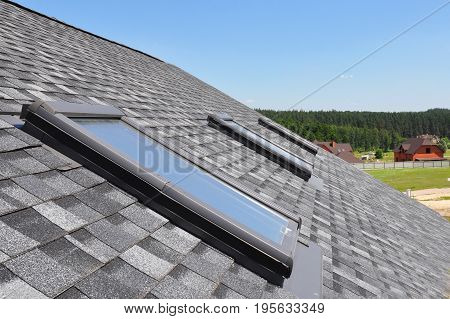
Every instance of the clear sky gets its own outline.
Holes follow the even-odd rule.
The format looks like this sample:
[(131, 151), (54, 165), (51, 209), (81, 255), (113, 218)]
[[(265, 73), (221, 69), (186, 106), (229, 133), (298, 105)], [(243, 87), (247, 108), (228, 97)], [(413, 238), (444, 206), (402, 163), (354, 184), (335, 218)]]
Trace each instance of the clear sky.
[[(148, 53), (176, 65), (251, 107), (286, 109), (328, 80), (422, 18), (447, 0), (339, 0), (256, 1), (212, 0), (199, 1), (103, 0), (49, 1), (35, 0), (17, 0), (20, 4), (73, 25)], [(386, 111), (417, 111), (435, 107), (450, 107), (450, 4), (446, 7), (302, 103), (299, 108), (309, 110), (328, 109)]]

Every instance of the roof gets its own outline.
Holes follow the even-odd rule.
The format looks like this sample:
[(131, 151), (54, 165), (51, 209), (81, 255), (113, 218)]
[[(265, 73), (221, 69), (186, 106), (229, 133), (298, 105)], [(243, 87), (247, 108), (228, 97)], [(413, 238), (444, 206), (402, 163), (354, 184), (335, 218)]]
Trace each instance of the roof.
[(363, 163), (363, 161), (355, 157), (352, 152), (346, 151), (345, 151), (338, 153), (337, 156), (342, 159), (349, 163)]
[[(127, 114), (126, 121), (145, 127), (146, 134), (213, 174), (270, 206), (281, 209), (294, 218), (303, 218), (299, 240), (306, 244), (314, 241), (320, 245), (323, 255), (323, 293), (325, 298), (442, 297), (446, 295), (450, 262), (450, 224), (435, 212), (371, 177), (362, 171), (322, 150), (315, 156), (258, 124), (259, 114), (214, 88), (176, 67), (147, 55), (50, 19), (8, 2), (0, 3), (0, 112), (12, 113), (20, 111), (22, 106), (37, 99), (113, 105)], [(212, 298), (287, 298), (292, 296), (282, 288), (272, 285), (190, 234), (173, 225), (160, 215), (137, 202), (133, 197), (4, 121), (0, 120), (0, 297), (99, 298), (179, 298), (183, 297)], [(323, 188), (317, 189), (292, 173), (227, 136), (207, 126), (207, 113), (226, 112), (237, 121), (280, 146), (313, 162), (315, 175), (323, 180)]]
[(348, 143), (337, 143), (335, 147), (336, 147), (338, 153), (345, 152), (352, 152), (353, 150), (350, 144)]
[(348, 143), (337, 143), (333, 141), (329, 141), (324, 142), (320, 141), (313, 141), (316, 145), (320, 146), (326, 150), (342, 159), (349, 163), (362, 163), (363, 161), (357, 158), (352, 154), (353, 150), (350, 144)]
[(324, 147), (332, 153), (336, 155), (337, 155), (342, 152), (353, 152), (353, 150), (350, 144), (348, 143), (337, 143), (333, 141), (324, 141), (326, 142), (318, 141), (313, 141), (316, 145)]
[(423, 146), (439, 146), (433, 142), (431, 138), (418, 137), (416, 138), (410, 138), (405, 141), (393, 150), (397, 152), (398, 152), (401, 148), (406, 151), (406, 154), (415, 154), (420, 147)]

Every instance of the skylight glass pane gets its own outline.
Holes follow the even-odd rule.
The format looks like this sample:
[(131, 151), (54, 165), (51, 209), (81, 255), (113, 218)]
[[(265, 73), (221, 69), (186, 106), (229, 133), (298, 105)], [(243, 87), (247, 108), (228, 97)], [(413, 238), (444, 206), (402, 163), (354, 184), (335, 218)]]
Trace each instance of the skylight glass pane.
[(146, 136), (122, 121), (118, 120), (86, 119), (72, 119), (95, 135), (102, 141), (112, 146), (120, 152), (143, 167), (167, 179), (172, 184), (198, 200), (206, 204), (230, 218), (238, 224), (243, 225), (260, 236), (276, 243), (281, 244), (286, 233), (289, 221), (278, 213), (261, 204), (209, 174), (200, 169)]

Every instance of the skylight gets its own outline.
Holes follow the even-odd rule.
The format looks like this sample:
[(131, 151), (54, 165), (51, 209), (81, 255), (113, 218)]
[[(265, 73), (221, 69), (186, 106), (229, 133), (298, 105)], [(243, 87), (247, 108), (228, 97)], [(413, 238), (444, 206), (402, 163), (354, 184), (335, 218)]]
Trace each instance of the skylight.
[(299, 146), (307, 151), (312, 154), (316, 155), (318, 150), (318, 146), (305, 139), (299, 137), (280, 125), (274, 122), (262, 117), (260, 117), (258, 121), (259, 124), (267, 128), (290, 141), (291, 142)]
[(305, 180), (309, 180), (312, 174), (313, 166), (310, 162), (284, 149), (236, 122), (232, 118), (225, 114), (216, 114), (208, 116), (208, 121), (209, 125), (218, 129), (228, 134), (248, 147), (276, 162), (279, 164)]
[(286, 233), (293, 230), (288, 228), (288, 219), (260, 204), (183, 159), (122, 121), (118, 120), (89, 119), (75, 118), (74, 121), (92, 133), (103, 142), (108, 144), (149, 171), (153, 172), (166, 179), (170, 184), (179, 188), (194, 198), (221, 212), (234, 221), (256, 233), (262, 237), (275, 243), (281, 244)]
[(40, 101), (23, 108), (22, 117), (26, 120), (23, 130), (36, 137), (87, 167), (136, 197), (143, 203), (166, 217), (176, 224), (204, 240), (207, 243), (223, 251), (248, 268), (273, 283), (281, 285), (292, 272), (294, 255), (298, 245), (297, 240), (301, 220), (295, 221), (264, 205), (196, 166), (135, 129), (121, 120), (122, 112), (110, 106), (81, 106), (76, 104)]

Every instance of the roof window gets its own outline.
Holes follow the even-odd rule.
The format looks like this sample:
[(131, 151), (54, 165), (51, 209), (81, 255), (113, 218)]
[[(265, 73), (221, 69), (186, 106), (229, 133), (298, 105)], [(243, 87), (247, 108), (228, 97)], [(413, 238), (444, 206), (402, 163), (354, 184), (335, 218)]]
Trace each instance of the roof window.
[(289, 170), (306, 181), (310, 179), (313, 169), (313, 164), (293, 153), (274, 144), (260, 135), (234, 121), (233, 118), (226, 114), (221, 114), (208, 115), (208, 124), (213, 127), (229, 135), (242, 143), (248, 147), (265, 156)]
[(146, 205), (166, 217), (174, 223), (199, 237), (207, 243), (231, 256), (239, 263), (275, 284), (282, 285), (285, 279), (290, 277), (293, 267), (295, 252), (299, 244), (297, 240), (301, 220), (295, 221), (264, 205), (196, 166), (121, 120), (123, 112), (111, 106), (38, 101), (29, 106), (24, 106), (21, 116), (25, 122), (23, 130), (90, 169), (136, 197)]
[(265, 127), (283, 137), (314, 155), (316, 155), (318, 151), (318, 146), (313, 143), (309, 141), (294, 134), (287, 129), (276, 123), (266, 118), (260, 117), (258, 121), (259, 124)]

